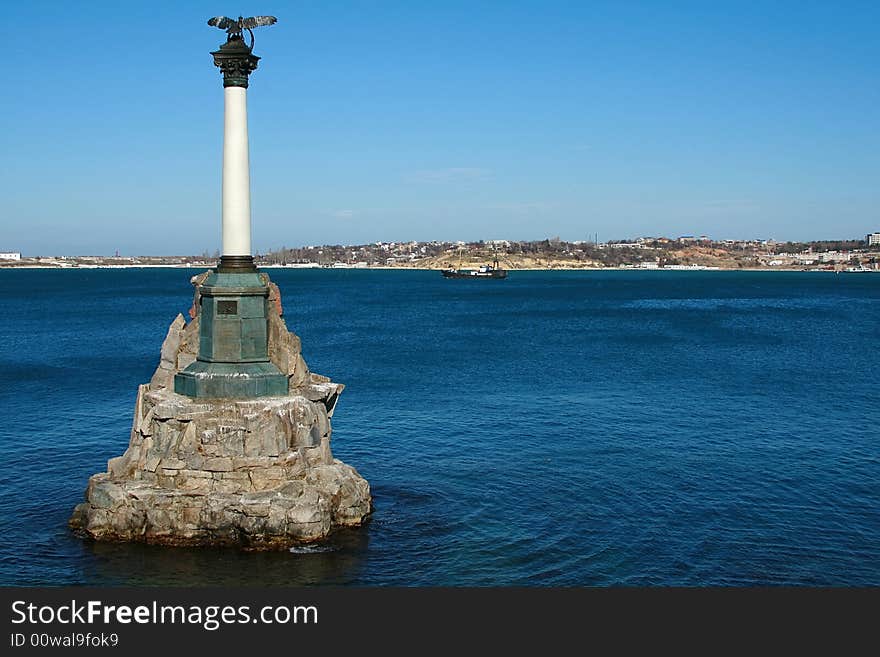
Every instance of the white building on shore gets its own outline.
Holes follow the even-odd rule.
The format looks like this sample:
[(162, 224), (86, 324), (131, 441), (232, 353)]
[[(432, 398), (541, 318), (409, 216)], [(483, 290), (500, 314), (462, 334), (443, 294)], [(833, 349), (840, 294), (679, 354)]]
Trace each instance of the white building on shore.
[(874, 232), (866, 236), (867, 246), (880, 246), (880, 232)]
[(6, 260), (17, 261), (21, 260), (21, 252), (0, 252), (0, 260)]

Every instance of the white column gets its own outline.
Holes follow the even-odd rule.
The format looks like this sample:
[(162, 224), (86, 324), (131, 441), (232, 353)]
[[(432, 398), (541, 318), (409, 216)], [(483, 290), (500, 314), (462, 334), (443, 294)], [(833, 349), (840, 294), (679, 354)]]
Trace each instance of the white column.
[(222, 190), (222, 255), (251, 255), (251, 221), (246, 89), (237, 85), (224, 88), (225, 103)]

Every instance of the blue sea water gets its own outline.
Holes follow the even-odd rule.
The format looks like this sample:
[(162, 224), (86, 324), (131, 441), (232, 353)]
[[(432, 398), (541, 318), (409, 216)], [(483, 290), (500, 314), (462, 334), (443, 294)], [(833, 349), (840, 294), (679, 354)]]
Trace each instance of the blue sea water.
[(241, 584), (468, 585), (880, 585), (880, 275), (736, 272), (513, 272), (506, 281), (445, 280), (436, 271), (268, 270), (283, 291), (287, 324), (301, 336), (310, 368), (348, 385), (334, 414), (333, 454), (356, 467), (371, 482), (376, 511), (366, 528), (341, 533), (324, 545), (289, 552), (253, 554), (227, 549), (183, 549), (89, 543), (70, 535), (65, 522), (91, 476), (127, 447), (136, 388), (152, 375), (169, 322), (191, 303), (190, 270), (134, 269), (126, 270), (0, 270), (0, 542), (0, 585)]

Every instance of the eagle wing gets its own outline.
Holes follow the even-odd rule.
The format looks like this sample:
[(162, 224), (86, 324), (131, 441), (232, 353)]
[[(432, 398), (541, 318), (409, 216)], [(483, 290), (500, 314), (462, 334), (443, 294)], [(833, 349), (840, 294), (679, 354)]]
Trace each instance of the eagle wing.
[(243, 19), (241, 22), (242, 28), (248, 29), (252, 29), (256, 27), (272, 25), (277, 22), (277, 18), (273, 16), (256, 16)]
[(234, 26), (238, 21), (231, 19), (224, 16), (217, 16), (212, 18), (207, 21), (208, 25), (214, 26), (220, 29), (226, 30), (230, 27)]

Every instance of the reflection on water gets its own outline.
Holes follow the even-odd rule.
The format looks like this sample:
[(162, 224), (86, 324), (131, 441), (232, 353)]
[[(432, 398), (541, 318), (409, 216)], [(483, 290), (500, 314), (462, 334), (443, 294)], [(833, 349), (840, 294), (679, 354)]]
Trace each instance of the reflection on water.
[(151, 545), (84, 542), (84, 550), (92, 557), (84, 560), (83, 580), (111, 585), (220, 586), (295, 586), (325, 584), (343, 585), (358, 579), (369, 539), (369, 525), (356, 529), (344, 529), (333, 534), (325, 543), (275, 552), (244, 552), (231, 548), (173, 548)]

